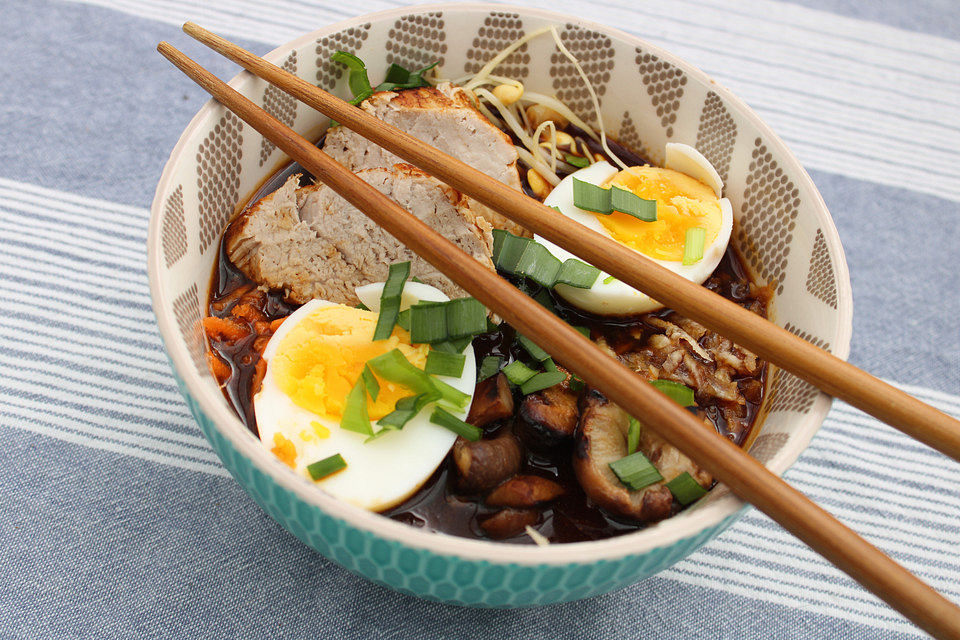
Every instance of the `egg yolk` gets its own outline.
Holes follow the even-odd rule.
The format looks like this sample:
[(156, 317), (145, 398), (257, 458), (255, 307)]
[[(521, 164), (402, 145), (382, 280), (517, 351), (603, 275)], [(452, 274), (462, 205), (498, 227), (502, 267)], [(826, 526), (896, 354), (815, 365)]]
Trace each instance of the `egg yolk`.
[(629, 168), (619, 172), (601, 186), (608, 187), (616, 186), (628, 190), (644, 199), (657, 201), (657, 221), (646, 222), (624, 213), (614, 212), (609, 215), (596, 214), (597, 219), (615, 240), (652, 258), (668, 261), (682, 261), (687, 229), (699, 227), (706, 230), (706, 247), (715, 241), (721, 228), (722, 216), (719, 201), (712, 189), (703, 183), (685, 174), (665, 168), (646, 166)]
[[(414, 366), (422, 369), (425, 365), (429, 345), (411, 345), (409, 333), (397, 326), (389, 338), (377, 341), (372, 340), (378, 316), (375, 312), (339, 305), (321, 308), (304, 318), (284, 336), (270, 364), (277, 385), (296, 405), (323, 417), (338, 420), (342, 417), (347, 396), (359, 378), (366, 361), (395, 349), (400, 350)], [(405, 387), (377, 377), (380, 386), (377, 401), (368, 398), (368, 415), (373, 420), (379, 419), (392, 411), (400, 398), (410, 395), (411, 391)]]

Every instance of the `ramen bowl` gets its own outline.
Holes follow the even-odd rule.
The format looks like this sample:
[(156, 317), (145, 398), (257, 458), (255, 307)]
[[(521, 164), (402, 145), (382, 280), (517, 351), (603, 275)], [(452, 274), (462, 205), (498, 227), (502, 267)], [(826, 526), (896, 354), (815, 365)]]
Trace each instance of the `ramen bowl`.
[[(149, 237), (149, 278), (154, 309), (179, 388), (207, 439), (233, 477), (272, 518), (310, 547), (353, 572), (407, 594), (462, 605), (509, 607), (540, 605), (590, 597), (629, 585), (675, 564), (730, 526), (744, 511), (746, 505), (721, 484), (692, 507), (667, 520), (632, 533), (598, 541), (532, 546), (462, 538), (423, 530), (341, 502), (291, 470), (260, 444), (229, 406), (206, 365), (204, 336), (200, 327), (222, 232), (239, 207), (271, 176), (289, 161), (273, 144), (213, 100), (204, 105), (183, 132), (164, 169), (153, 203)], [(743, 102), (699, 70), (662, 49), (616, 29), (541, 10), (482, 4), (444, 4), (405, 8), (367, 15), (318, 29), (268, 53), (266, 59), (336, 95), (349, 96), (346, 73), (329, 59), (338, 48), (358, 54), (377, 79), (392, 61), (416, 69), (438, 60), (446, 78), (473, 72), (509, 43), (541, 26), (556, 25), (562, 42), (582, 63), (597, 92), (608, 133), (660, 165), (665, 142), (684, 142), (699, 149), (720, 173), (736, 219), (733, 241), (755, 278), (773, 287), (772, 321), (844, 359), (848, 354), (852, 312), (849, 276), (835, 226), (816, 187), (792, 153)], [(800, 455), (827, 415), (831, 399), (792, 375), (770, 367), (764, 403), (745, 448), (775, 474), (782, 474)], [(531, 90), (555, 95), (581, 115), (592, 114), (591, 100), (573, 66), (558, 52), (550, 36), (533, 39), (505, 61), (498, 73), (521, 80)], [(248, 73), (240, 73), (230, 84), (307, 138), (319, 139), (329, 119)]]

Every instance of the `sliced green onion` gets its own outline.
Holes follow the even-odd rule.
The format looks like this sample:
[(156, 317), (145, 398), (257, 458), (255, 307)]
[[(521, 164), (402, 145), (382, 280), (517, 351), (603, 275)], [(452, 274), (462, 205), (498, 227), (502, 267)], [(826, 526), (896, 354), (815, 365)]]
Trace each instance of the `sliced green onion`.
[(464, 337), (466, 338), (461, 338), (434, 343), (431, 345), (435, 350), (450, 353), (454, 353), (458, 354), (463, 352), (467, 345), (469, 345), (472, 341), (472, 337)]
[(526, 246), (513, 272), (518, 275), (522, 275), (531, 279), (544, 287), (553, 287), (562, 265), (561, 261), (551, 254), (549, 250), (541, 244), (531, 241)]
[(401, 84), (409, 81), (410, 71), (398, 64), (392, 63), (388, 68), (384, 80), (385, 83), (394, 83)]
[(585, 386), (584, 381), (575, 375), (571, 374), (568, 384), (570, 390), (575, 393), (579, 393)]
[(590, 162), (587, 158), (566, 153), (564, 156), (565, 161), (570, 164), (576, 167), (580, 168), (584, 168), (589, 166)]
[(393, 350), (366, 362), (374, 372), (378, 374), (380, 378), (394, 382), (408, 388), (416, 394), (432, 392), (437, 391), (433, 381), (424, 371), (411, 364), (398, 348)]
[(649, 381), (651, 384), (675, 402), (684, 407), (695, 406), (695, 395), (692, 389), (682, 384), (667, 380), (658, 380)]
[(369, 366), (365, 364), (361, 373), (361, 377), (368, 393), (373, 401), (377, 400), (379, 392), (379, 384)]
[(348, 395), (340, 423), (340, 428), (345, 430), (367, 435), (372, 435), (373, 431), (368, 417), (366, 388), (362, 379), (358, 379)]
[(573, 195), (574, 205), (579, 208), (601, 214), (609, 214), (613, 212), (610, 190), (575, 178), (573, 180)]
[(596, 281), (600, 274), (600, 269), (574, 258), (569, 258), (562, 265), (556, 277), (556, 284), (565, 284), (572, 287), (586, 289), (591, 288)]
[(347, 467), (347, 464), (340, 454), (338, 453), (308, 465), (306, 469), (312, 480), (316, 481), (329, 476)]
[(627, 449), (628, 455), (636, 452), (639, 444), (640, 434), (640, 422), (631, 416), (630, 419), (627, 437)]
[(465, 297), (444, 303), (446, 314), (446, 327), (449, 338), (453, 339), (476, 335), (487, 331), (487, 310), (479, 301), (471, 297)]
[(560, 371), (549, 371), (541, 373), (537, 373), (526, 381), (521, 384), (521, 392), (525, 395), (539, 391), (553, 386), (562, 382), (566, 379), (566, 374)]
[(388, 276), (381, 293), (380, 302), (380, 309), (377, 323), (374, 333), (373, 340), (383, 340), (389, 338), (397, 321), (403, 288), (410, 271), (410, 261), (399, 263), (394, 263), (389, 266)]
[(406, 423), (421, 411), (423, 407), (432, 402), (439, 400), (440, 396), (439, 392), (431, 391), (431, 392), (405, 397), (398, 400), (393, 411), (377, 421), (377, 425), (387, 429), (402, 429)]
[(458, 377), (462, 375), (466, 357), (464, 354), (455, 354), (431, 349), (428, 353), (424, 371), (428, 374)]
[(354, 308), (368, 311), (371, 309), (361, 302), (359, 302)]
[(559, 370), (556, 364), (553, 359), (548, 357), (547, 359), (542, 362), (545, 371), (550, 372), (560, 371)]
[(610, 469), (616, 474), (620, 482), (632, 490), (638, 490), (662, 480), (662, 476), (656, 468), (646, 457), (642, 452), (637, 451), (609, 464)]
[(415, 343), (431, 343), (445, 341), (448, 337), (445, 305), (440, 302), (420, 302), (410, 308), (410, 329), (411, 341)]
[(603, 284), (610, 284), (613, 282), (617, 281), (617, 278), (611, 275), (612, 276), (609, 276), (603, 280)]
[(426, 284), (425, 282), (418, 277), (416, 276), (414, 276), (410, 279), (414, 282), (421, 284)]
[(428, 86), (427, 82), (423, 80), (422, 75), (437, 65), (439, 60), (421, 69), (414, 71), (409, 71), (403, 67), (394, 63), (389, 67), (383, 82), (375, 88), (375, 91), (390, 91)]
[(541, 288), (536, 294), (532, 296), (534, 300), (538, 302), (542, 306), (555, 315), (559, 315), (559, 314), (549, 293), (546, 288)]
[(522, 335), (518, 335), (517, 340), (520, 344), (534, 360), (541, 362), (550, 358), (550, 354), (541, 348), (528, 338)]
[(476, 441), (480, 440), (482, 433), (480, 429), (461, 420), (441, 407), (435, 407), (429, 420), (433, 423), (444, 427), (470, 441)]
[(343, 51), (336, 51), (331, 57), (331, 61), (338, 62), (347, 66), (349, 71), (348, 78), (348, 85), (355, 98), (350, 103), (357, 105), (372, 94), (373, 90), (370, 84), (366, 67), (362, 60), (353, 54)]
[(702, 260), (704, 252), (706, 236), (706, 229), (699, 227), (686, 229), (684, 252), (682, 262), (683, 265), (692, 265)]
[(685, 506), (699, 499), (708, 493), (688, 472), (684, 472), (665, 484), (681, 505)]
[(533, 243), (531, 239), (518, 236), (504, 230), (496, 229), (493, 232), (494, 243), (493, 252), (493, 262), (497, 269), (511, 275), (515, 275), (517, 266), (527, 246)]
[(572, 328), (579, 332), (585, 337), (589, 339), (591, 334), (590, 329), (584, 326), (573, 326)]
[(657, 201), (653, 200), (643, 199), (632, 192), (614, 185), (611, 190), (611, 206), (614, 211), (620, 212), (637, 218), (643, 221), (652, 222), (657, 220)]
[(399, 312), (396, 320), (396, 324), (405, 330), (409, 331), (410, 327), (410, 312), (409, 308)]
[(436, 378), (432, 378), (431, 380), (441, 397), (438, 401), (443, 402), (452, 407), (458, 409), (465, 409), (471, 400), (471, 396)]
[(519, 361), (514, 361), (504, 367), (502, 371), (507, 377), (510, 382), (516, 385), (521, 385), (538, 374), (536, 371), (531, 369)]
[(478, 382), (486, 379), (498, 373), (500, 369), (504, 358), (497, 356), (487, 356), (482, 360), (477, 377)]

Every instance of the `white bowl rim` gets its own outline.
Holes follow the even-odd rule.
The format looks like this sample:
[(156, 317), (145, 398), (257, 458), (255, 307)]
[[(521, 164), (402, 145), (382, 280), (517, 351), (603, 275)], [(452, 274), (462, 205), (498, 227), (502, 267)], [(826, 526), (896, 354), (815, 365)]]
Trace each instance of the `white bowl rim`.
[[(153, 307), (168, 355), (187, 388), (219, 433), (257, 468), (302, 501), (375, 536), (410, 547), (473, 561), (486, 561), (494, 564), (557, 565), (613, 560), (641, 554), (690, 538), (730, 517), (745, 506), (745, 502), (730, 493), (702, 507), (687, 510), (671, 518), (632, 533), (601, 540), (547, 545), (521, 545), (466, 538), (423, 530), (340, 501), (297, 474), (268, 452), (228, 407), (218, 389), (211, 388), (202, 379), (171, 315), (163, 310), (168, 307), (159, 279), (162, 264), (160, 222), (164, 196), (172, 180), (173, 166), (196, 131), (219, 105), (212, 99), (206, 102), (186, 127), (165, 164), (152, 204), (148, 238), (148, 273)], [(326, 35), (369, 22), (434, 11), (477, 11), (506, 12), (572, 24), (609, 34), (671, 62), (708, 85), (712, 90), (740, 109), (761, 132), (767, 145), (779, 151), (815, 200), (813, 204), (826, 242), (834, 251), (834, 266), (838, 283), (838, 336), (832, 352), (841, 359), (847, 359), (852, 331), (852, 295), (848, 269), (837, 229), (822, 197), (807, 172), (786, 145), (746, 103), (695, 66), (657, 46), (621, 30), (573, 16), (542, 9), (495, 3), (441, 3), (405, 6), (372, 13), (334, 23), (301, 36), (272, 50), (262, 57), (278, 65), (290, 50), (304, 46)], [(820, 427), (832, 404), (832, 398), (821, 392), (786, 446), (767, 467), (779, 477), (795, 462)], [(243, 70), (228, 83), (238, 89), (255, 76)]]

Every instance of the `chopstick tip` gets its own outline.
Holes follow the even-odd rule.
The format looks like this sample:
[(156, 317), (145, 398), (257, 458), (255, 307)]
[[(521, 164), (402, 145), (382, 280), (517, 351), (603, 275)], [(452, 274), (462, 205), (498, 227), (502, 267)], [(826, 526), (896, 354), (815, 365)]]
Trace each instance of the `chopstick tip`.
[(192, 21), (187, 21), (182, 25), (182, 29), (186, 34), (192, 35), (200, 31), (201, 27)]

